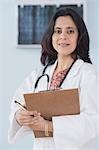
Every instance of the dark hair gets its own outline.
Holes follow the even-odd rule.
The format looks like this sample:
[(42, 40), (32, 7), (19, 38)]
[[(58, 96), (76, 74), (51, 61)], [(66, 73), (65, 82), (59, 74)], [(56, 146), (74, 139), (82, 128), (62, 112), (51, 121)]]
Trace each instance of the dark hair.
[(91, 63), (91, 61), (89, 57), (89, 37), (87, 29), (85, 24), (82, 18), (77, 12), (70, 8), (64, 8), (66, 9), (62, 9), (58, 10), (52, 18), (46, 31), (42, 39), (41, 43), (42, 47), (41, 56), (41, 63), (44, 65), (53, 63), (51, 64), (53, 64), (57, 58), (57, 53), (55, 49), (53, 48), (52, 43), (52, 37), (54, 30), (55, 22), (58, 17), (62, 16), (66, 16), (70, 15), (73, 20), (78, 30), (79, 35), (78, 36), (78, 40), (76, 48), (72, 55), (73, 56), (74, 54), (75, 58), (75, 59), (79, 57), (81, 59), (85, 62)]

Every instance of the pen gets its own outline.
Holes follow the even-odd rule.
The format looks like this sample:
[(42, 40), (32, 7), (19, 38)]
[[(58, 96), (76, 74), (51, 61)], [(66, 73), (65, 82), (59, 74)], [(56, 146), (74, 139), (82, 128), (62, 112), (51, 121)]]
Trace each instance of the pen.
[[(27, 110), (27, 108), (17, 101), (15, 100), (14, 102), (23, 110)], [(34, 115), (30, 115), (33, 117), (34, 117)]]
[(14, 101), (21, 109), (26, 110), (27, 110), (27, 108), (17, 101), (16, 100)]

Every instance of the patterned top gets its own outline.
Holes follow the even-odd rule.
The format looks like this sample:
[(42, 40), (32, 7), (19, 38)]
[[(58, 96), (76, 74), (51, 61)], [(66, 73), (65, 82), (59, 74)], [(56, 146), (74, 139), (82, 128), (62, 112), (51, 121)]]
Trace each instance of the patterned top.
[(54, 73), (53, 76), (51, 80), (50, 89), (58, 89), (61, 82), (64, 78), (65, 75), (68, 70), (69, 69), (64, 69), (66, 70), (63, 70), (59, 72), (55, 75)]

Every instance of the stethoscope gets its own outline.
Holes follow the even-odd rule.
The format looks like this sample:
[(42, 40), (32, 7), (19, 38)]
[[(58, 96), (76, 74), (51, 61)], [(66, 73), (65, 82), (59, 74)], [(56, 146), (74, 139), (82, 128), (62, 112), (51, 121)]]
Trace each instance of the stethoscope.
[[(48, 91), (48, 87), (50, 79), (49, 75), (45, 73), (46, 70), (48, 66), (52, 64), (52, 61), (51, 63), (46, 65), (43, 70), (42, 73), (37, 79), (34, 86), (34, 93), (36, 91), (38, 84), (41, 78), (46, 77), (47, 83), (47, 89)], [(60, 88), (64, 81), (66, 77), (73, 65), (77, 59), (75, 59), (67, 71), (64, 77), (60, 83), (58, 87)]]
[(45, 74), (45, 72), (47, 68), (50, 64), (47, 64), (44, 68), (41, 75), (38, 77), (35, 83), (34, 88), (34, 93), (36, 90), (39, 82), (42, 77), (46, 76), (47, 84), (47, 89), (48, 91), (48, 87), (50, 79), (50, 78), (48, 74)]

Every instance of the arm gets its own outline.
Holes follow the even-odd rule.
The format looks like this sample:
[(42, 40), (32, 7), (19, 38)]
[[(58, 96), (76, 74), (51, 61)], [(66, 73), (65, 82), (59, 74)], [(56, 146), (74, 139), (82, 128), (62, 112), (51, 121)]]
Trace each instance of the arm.
[(14, 142), (18, 139), (27, 134), (32, 133), (31, 131), (33, 131), (27, 126), (23, 126), (20, 124), (18, 122), (15, 117), (16, 112), (20, 109), (19, 108), (14, 102), (16, 100), (18, 100), (20, 103), (25, 104), (23, 94), (29, 92), (33, 91), (31, 92), (33, 92), (34, 88), (33, 90), (34, 85), (37, 75), (37, 74), (35, 71), (31, 73), (29, 77), (27, 77), (18, 89), (15, 94), (12, 100), (11, 106), (11, 110), (9, 118), (10, 122), (10, 125), (8, 133), (8, 139), (9, 143), (13, 143)]
[(53, 121), (54, 139), (56, 147), (57, 148), (59, 148), (61, 146), (65, 148), (68, 147), (72, 149), (73, 148), (77, 148), (85, 146), (89, 143), (93, 141), (99, 134), (99, 116), (98, 118), (99, 112), (99, 108), (98, 103), (99, 105), (98, 98), (98, 87), (99, 81), (98, 76), (95, 72), (91, 71), (91, 72), (89, 71), (88, 73), (83, 76), (80, 87), (80, 107), (81, 111), (80, 115), (72, 115), (56, 117), (53, 117)]

